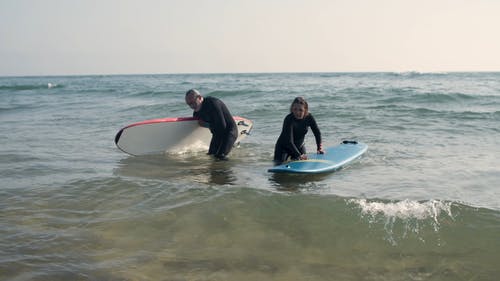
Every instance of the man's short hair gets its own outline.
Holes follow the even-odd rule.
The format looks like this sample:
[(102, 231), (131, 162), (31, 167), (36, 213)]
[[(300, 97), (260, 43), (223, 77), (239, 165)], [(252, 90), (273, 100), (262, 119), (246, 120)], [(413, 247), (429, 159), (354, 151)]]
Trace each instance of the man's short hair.
[(201, 96), (200, 92), (198, 90), (194, 89), (191, 89), (187, 91), (185, 96), (188, 97), (186, 96), (193, 95), (195, 97)]

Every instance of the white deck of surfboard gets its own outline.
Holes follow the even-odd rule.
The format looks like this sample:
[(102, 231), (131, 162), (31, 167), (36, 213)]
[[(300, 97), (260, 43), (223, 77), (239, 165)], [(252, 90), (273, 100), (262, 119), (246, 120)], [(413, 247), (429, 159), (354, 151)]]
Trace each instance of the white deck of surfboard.
[[(196, 151), (208, 149), (212, 135), (208, 128), (201, 127), (196, 119), (189, 117), (182, 117), (180, 118), (170, 118), (147, 120), (129, 125), (121, 129), (117, 134), (115, 138), (115, 143), (120, 150), (132, 155), (139, 155), (169, 153), (179, 153), (187, 151)], [(250, 131), (253, 125), (252, 121), (244, 118), (235, 116), (234, 118), (238, 126), (238, 137), (235, 144), (238, 144)]]

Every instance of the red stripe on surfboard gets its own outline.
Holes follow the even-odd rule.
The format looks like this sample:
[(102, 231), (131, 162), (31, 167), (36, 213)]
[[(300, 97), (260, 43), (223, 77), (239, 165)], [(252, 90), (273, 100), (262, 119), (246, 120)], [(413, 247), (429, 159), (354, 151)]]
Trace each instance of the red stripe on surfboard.
[(124, 129), (136, 126), (143, 125), (158, 123), (178, 122), (183, 121), (188, 121), (197, 120), (197, 118), (191, 117), (177, 117), (175, 118), (161, 118), (148, 120), (142, 121), (128, 125), (127, 126), (122, 129)]
[[(147, 120), (135, 123), (125, 126), (122, 130), (132, 127), (142, 125), (152, 124), (159, 123), (180, 122), (185, 121), (189, 121), (198, 120), (198, 118), (192, 117), (176, 117), (172, 118), (162, 118)], [(238, 121), (245, 120), (249, 120), (238, 116), (233, 116), (234, 119)]]

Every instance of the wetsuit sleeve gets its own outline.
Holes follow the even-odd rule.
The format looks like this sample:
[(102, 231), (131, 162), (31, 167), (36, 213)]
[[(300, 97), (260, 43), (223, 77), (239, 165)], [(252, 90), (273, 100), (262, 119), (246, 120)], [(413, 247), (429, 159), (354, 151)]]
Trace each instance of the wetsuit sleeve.
[(299, 149), (296, 146), (294, 142), (294, 135), (292, 117), (291, 119), (289, 114), (285, 119), (284, 121), (283, 130), (283, 135), (286, 137), (284, 138), (287, 142), (286, 146), (290, 148), (292, 153), (291, 154), (292, 157), (296, 158), (300, 157), (301, 153)]
[(322, 142), (321, 132), (320, 132), (319, 128), (315, 119), (312, 115), (309, 114), (308, 118), (309, 120), (309, 125), (314, 134), (317, 146), (317, 150), (320, 150)]
[(198, 123), (201, 127), (210, 128), (210, 124), (207, 122), (206, 122), (203, 120), (198, 112), (193, 111), (193, 117), (197, 119), (198, 121)]
[(211, 125), (213, 126), (213, 130), (218, 134), (222, 134), (226, 129), (227, 127), (227, 123), (224, 116), (224, 107), (221, 101), (218, 100), (213, 103), (213, 110), (212, 115), (213, 121)]

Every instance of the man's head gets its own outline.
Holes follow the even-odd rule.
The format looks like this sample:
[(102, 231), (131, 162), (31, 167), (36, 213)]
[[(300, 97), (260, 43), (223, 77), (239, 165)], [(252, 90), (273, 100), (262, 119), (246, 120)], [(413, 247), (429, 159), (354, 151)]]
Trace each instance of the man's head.
[(191, 89), (186, 92), (185, 99), (187, 105), (196, 112), (197, 112), (201, 109), (202, 101), (203, 103), (203, 98), (199, 91), (195, 89)]

